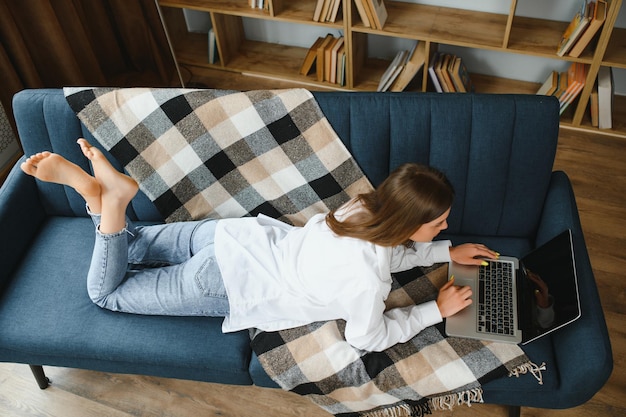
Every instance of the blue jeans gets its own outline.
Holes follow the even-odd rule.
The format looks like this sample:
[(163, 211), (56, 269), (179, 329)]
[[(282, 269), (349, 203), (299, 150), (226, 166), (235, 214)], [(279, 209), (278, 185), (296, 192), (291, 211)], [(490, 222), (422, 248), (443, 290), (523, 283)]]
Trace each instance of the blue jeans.
[(88, 278), (88, 293), (93, 302), (105, 309), (129, 313), (150, 315), (205, 316), (225, 317), (229, 312), (229, 304), (220, 271), (215, 258), (214, 243), (216, 220), (174, 223), (150, 226), (135, 226), (127, 219), (127, 227), (122, 231), (111, 234), (104, 234), (99, 231), (100, 216), (90, 213), (96, 227), (96, 238)]

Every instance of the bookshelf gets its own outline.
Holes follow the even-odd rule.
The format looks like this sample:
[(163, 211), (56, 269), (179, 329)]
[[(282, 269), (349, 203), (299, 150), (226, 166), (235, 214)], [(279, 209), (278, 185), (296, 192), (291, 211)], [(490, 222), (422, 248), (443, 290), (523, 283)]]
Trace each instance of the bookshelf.
[[(440, 45), (500, 52), (571, 62), (580, 62), (590, 66), (585, 86), (578, 100), (562, 114), (561, 125), (569, 127), (592, 130), (588, 109), (593, 83), (601, 66), (608, 66), (620, 70), (626, 69), (626, 29), (614, 27), (623, 0), (610, 0), (606, 21), (601, 29), (596, 46), (588, 48), (577, 58), (556, 56), (556, 46), (569, 22), (527, 17), (517, 14), (518, 4), (525, 0), (511, 0), (508, 13), (497, 13), (394, 1), (385, 1), (388, 17), (382, 30), (366, 27), (361, 21), (354, 0), (342, 0), (342, 12), (334, 23), (316, 22), (312, 20), (317, 0), (266, 0), (269, 7), (264, 10), (249, 7), (248, 0), (156, 0), (177, 66), (190, 70), (208, 68), (262, 76), (330, 89), (365, 91), (375, 91), (379, 80), (391, 61), (368, 57), (368, 42), (373, 36), (425, 42), (427, 58), (435, 53)], [(298, 73), (308, 48), (288, 45), (288, 39), (281, 39), (281, 43), (262, 42), (246, 38), (243, 21), (247, 19), (261, 19), (265, 21), (315, 27), (344, 35), (346, 48), (346, 85), (342, 87), (326, 82), (318, 82), (314, 74), (303, 76)], [(206, 34), (187, 32), (182, 9), (198, 10), (210, 13), (212, 25), (215, 31), (219, 60), (213, 64), (208, 63), (208, 40)], [(535, 93), (541, 83), (528, 82), (471, 74), (478, 93)], [(613, 128), (604, 132), (626, 138), (626, 124), (622, 121), (626, 106), (626, 99), (616, 95), (614, 105)], [(421, 71), (411, 85), (413, 91), (433, 91), (427, 71)], [(184, 85), (184, 81), (179, 68), (180, 83)]]

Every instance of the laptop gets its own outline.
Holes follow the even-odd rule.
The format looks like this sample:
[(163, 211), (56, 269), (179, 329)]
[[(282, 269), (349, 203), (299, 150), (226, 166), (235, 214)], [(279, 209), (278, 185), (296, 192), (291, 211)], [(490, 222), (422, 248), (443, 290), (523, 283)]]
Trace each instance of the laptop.
[[(503, 256), (496, 260), (487, 260), (488, 266), (468, 266), (450, 262), (449, 267), (449, 276), (455, 276), (455, 285), (472, 287), (472, 304), (456, 314), (446, 319), (445, 329), (448, 336), (452, 336), (508, 343), (527, 344), (568, 324), (579, 318), (581, 314), (572, 240), (571, 230), (567, 230), (536, 249), (521, 259)], [(510, 288), (501, 288), (506, 286), (510, 281)]]

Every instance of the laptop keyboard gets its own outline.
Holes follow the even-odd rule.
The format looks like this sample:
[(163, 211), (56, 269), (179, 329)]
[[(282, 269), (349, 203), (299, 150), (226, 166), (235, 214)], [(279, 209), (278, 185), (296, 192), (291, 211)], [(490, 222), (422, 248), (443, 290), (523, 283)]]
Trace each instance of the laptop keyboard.
[(478, 312), (477, 331), (483, 333), (487, 333), (503, 335), (513, 335), (514, 331), (513, 296), (513, 264), (504, 262), (488, 262), (488, 266), (479, 266), (479, 291), (477, 314)]

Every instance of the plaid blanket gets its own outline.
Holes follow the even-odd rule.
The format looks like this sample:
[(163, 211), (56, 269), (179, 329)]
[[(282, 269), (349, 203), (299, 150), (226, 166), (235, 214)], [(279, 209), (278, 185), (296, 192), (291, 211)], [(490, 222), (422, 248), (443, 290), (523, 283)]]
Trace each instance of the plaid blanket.
[[(302, 224), (315, 213), (330, 211), (357, 194), (371, 190), (371, 186), (324, 116), (310, 92), (302, 89), (241, 92), (217, 90), (159, 89), (65, 88), (68, 103), (95, 138), (118, 160), (169, 222), (210, 217), (238, 217), (262, 213), (296, 225)], [(427, 328), (409, 342), (397, 345), (383, 352), (363, 354), (350, 346), (343, 336), (345, 323), (339, 320), (282, 331), (256, 334), (251, 343), (265, 370), (283, 388), (308, 396), (330, 413), (338, 415), (421, 415), (435, 408), (448, 408), (453, 404), (481, 401), (480, 383), (507, 373), (518, 374), (538, 370), (517, 346), (448, 338), (436, 327)], [(435, 299), (438, 289), (448, 277), (445, 266), (425, 270), (418, 269), (395, 275), (393, 290), (386, 301), (389, 308)]]
[(313, 214), (326, 212), (339, 206), (356, 194), (370, 190), (370, 184), (332, 128), (309, 91), (302, 89), (242, 92), (219, 90), (128, 88), (64, 88), (66, 99), (79, 118), (94, 136), (124, 167), (168, 222), (207, 218), (240, 217), (262, 213), (295, 225), (304, 224)]
[[(483, 401), (481, 384), (498, 377), (524, 374), (531, 371), (541, 384), (541, 371), (546, 369), (531, 363), (518, 345), (446, 337), (440, 326), (428, 327), (408, 342), (396, 345), (381, 352), (366, 353), (357, 350), (347, 343), (344, 336), (345, 321), (337, 320), (317, 323), (278, 332), (259, 332), (253, 335), (252, 347), (269, 376), (283, 388), (307, 396), (315, 403), (330, 413), (341, 417), (364, 416), (422, 416), (435, 410), (450, 409), (457, 405)], [(440, 264), (429, 268), (417, 268), (394, 275), (392, 290), (386, 302), (387, 308), (400, 307), (436, 299), (439, 287), (447, 281), (447, 265)]]

